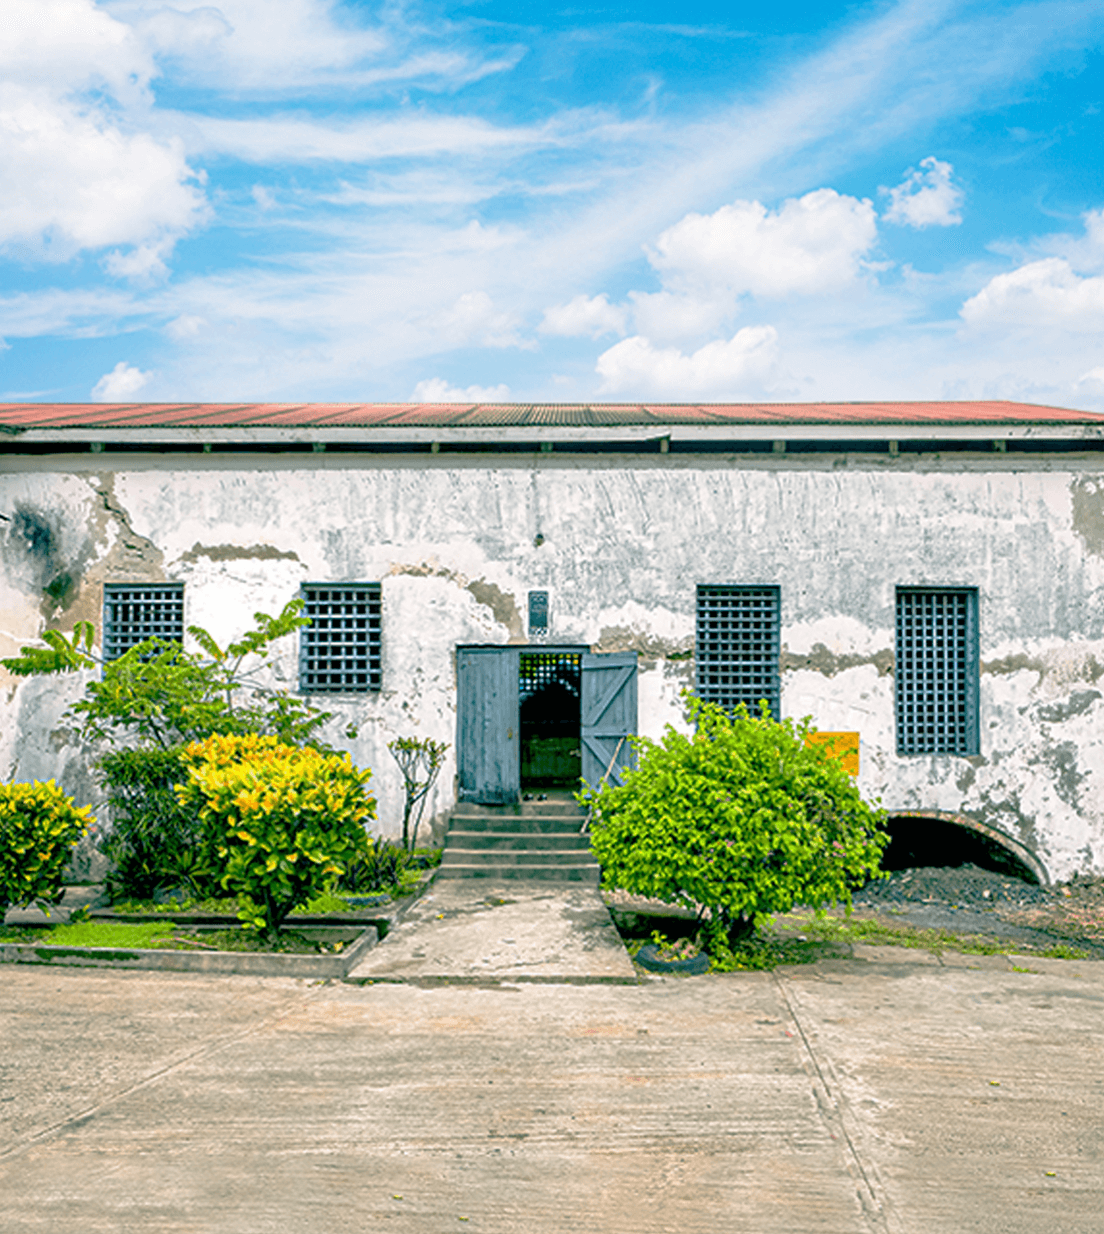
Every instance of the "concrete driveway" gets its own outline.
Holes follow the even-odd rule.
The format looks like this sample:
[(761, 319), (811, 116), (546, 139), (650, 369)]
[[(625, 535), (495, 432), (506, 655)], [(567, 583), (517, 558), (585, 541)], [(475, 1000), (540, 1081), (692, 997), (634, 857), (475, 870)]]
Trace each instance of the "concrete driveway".
[(939, 963), (916, 953), (886, 949), (776, 973), (654, 979), (640, 985), (499, 984), (454, 986), (310, 984), (293, 980), (6, 966), (0, 977), (0, 1228), (3, 1234), (71, 1230), (86, 1234), (304, 1234), (565, 1231), (688, 1234), (862, 1232), (1088, 1234), (1104, 1228), (1104, 963), (1022, 960), (1023, 973), (999, 958)]

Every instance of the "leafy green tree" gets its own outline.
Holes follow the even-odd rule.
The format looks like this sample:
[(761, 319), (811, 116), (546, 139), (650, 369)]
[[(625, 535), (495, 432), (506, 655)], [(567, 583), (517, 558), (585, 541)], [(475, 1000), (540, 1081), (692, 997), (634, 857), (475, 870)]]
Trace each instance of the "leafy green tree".
[(755, 719), (741, 706), (732, 714), (688, 696), (687, 711), (695, 730), (690, 736), (669, 727), (660, 743), (634, 737), (639, 764), (625, 773), (622, 786), (602, 785), (581, 795), (592, 808), (592, 846), (607, 885), (710, 913), (704, 927), (714, 954), (738, 944), (770, 916), (801, 904), (816, 907), (838, 901), (850, 904), (850, 890), (875, 875), (888, 837), (882, 828), (883, 812), (865, 803), (846, 772), (825, 748), (804, 743), (811, 726), (771, 720), (767, 709)]
[(258, 678), (267, 667), (274, 642), (308, 623), (301, 615), (303, 600), (293, 599), (276, 618), (261, 612), (254, 614), (255, 628), (222, 648), (204, 627), (187, 627), (202, 651), (186, 651), (181, 645), (158, 638), (146, 639), (115, 660), (104, 662), (93, 654), (94, 626), (79, 621), (70, 637), (55, 629), (43, 632), (44, 647), (23, 647), (20, 656), (0, 661), (13, 675), (28, 676), (102, 668), (102, 679), (87, 682), (85, 696), (69, 709), (81, 722), (81, 734), (87, 739), (105, 739), (115, 746), (171, 748), (218, 733), (268, 732), (296, 745), (317, 740), (318, 731), (331, 715), (286, 692), (262, 685)]
[(223, 887), (238, 896), (244, 924), (271, 937), (289, 913), (332, 886), (351, 864), (368, 856), (371, 845), (364, 826), (375, 816), (375, 801), (366, 790), (371, 771), (355, 769), (349, 756), (284, 745), (277, 738), (252, 735), (216, 735), (184, 749), (187, 778), (175, 791), (183, 807), (197, 814), (207, 836), (224, 862)]

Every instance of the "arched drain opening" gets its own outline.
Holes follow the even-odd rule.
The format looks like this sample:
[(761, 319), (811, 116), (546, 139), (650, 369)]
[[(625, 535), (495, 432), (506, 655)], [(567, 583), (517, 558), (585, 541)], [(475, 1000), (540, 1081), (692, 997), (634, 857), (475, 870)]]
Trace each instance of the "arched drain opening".
[(890, 813), (885, 826), (891, 838), (882, 860), (882, 868), (889, 871), (934, 867), (959, 867), (972, 865), (1036, 885), (1046, 885), (1050, 882), (1045, 868), (1036, 856), (1021, 843), (964, 815), (932, 811)]

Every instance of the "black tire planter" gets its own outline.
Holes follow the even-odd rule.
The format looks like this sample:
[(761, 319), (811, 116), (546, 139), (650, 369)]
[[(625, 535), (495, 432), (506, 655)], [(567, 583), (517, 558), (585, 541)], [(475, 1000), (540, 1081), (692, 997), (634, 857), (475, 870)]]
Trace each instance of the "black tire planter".
[(659, 957), (657, 945), (649, 943), (642, 946), (635, 956), (635, 961), (649, 971), (659, 973), (676, 973), (690, 975), (701, 975), (708, 971), (710, 964), (710, 957), (704, 951), (692, 957), (674, 960), (666, 960)]

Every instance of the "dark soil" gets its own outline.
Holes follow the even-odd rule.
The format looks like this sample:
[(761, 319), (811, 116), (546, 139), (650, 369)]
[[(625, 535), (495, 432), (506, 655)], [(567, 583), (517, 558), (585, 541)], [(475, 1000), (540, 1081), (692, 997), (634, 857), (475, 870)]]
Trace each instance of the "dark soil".
[[(1032, 952), (1065, 945), (1104, 960), (1104, 878), (1076, 878), (1069, 883), (1043, 887), (1011, 875), (968, 864), (956, 867), (924, 867), (896, 870), (864, 887), (852, 897), (856, 916), (878, 918), (890, 924), (949, 931), (961, 936), (980, 936), (1012, 943)], [(655, 928), (671, 939), (694, 936), (697, 926), (695, 913), (659, 902), (640, 900), (622, 891), (603, 893), (615, 923), (625, 939), (647, 939)]]
[(956, 932), (987, 935), (1044, 945), (1048, 943), (1068, 943), (1104, 959), (1104, 878), (1076, 878), (1068, 883), (1044, 887), (973, 865), (954, 867), (925, 867), (899, 870), (868, 884), (852, 898), (855, 909), (919, 926), (952, 929)]

